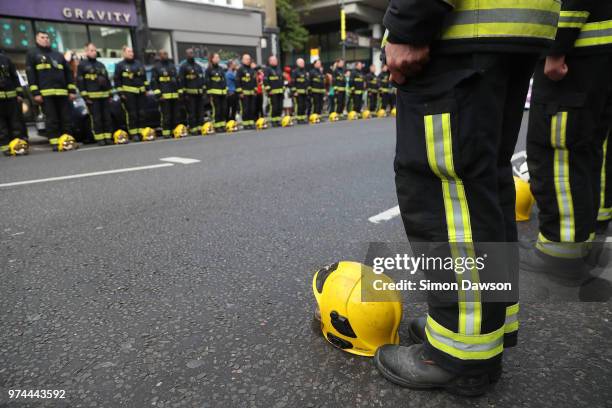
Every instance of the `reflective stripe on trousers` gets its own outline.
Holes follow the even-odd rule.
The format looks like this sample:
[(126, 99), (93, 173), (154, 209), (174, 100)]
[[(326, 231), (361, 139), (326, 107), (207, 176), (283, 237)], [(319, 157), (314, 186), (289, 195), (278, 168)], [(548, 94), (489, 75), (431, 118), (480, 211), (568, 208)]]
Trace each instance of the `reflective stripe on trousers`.
[(608, 221), (612, 219), (612, 208), (606, 206), (606, 184), (608, 180), (606, 180), (607, 156), (609, 135), (605, 140), (603, 146), (603, 159), (601, 172), (600, 199), (597, 221)]

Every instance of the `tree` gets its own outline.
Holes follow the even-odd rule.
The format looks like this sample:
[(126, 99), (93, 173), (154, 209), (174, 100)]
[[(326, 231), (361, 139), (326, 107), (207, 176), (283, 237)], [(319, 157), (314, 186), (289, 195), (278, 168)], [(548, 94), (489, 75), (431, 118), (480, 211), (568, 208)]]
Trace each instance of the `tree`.
[(282, 51), (289, 52), (296, 50), (299, 51), (303, 49), (308, 40), (309, 32), (300, 22), (300, 16), (295, 7), (299, 4), (304, 4), (304, 0), (277, 0), (276, 4), (278, 20), (278, 24), (280, 32), (279, 38)]

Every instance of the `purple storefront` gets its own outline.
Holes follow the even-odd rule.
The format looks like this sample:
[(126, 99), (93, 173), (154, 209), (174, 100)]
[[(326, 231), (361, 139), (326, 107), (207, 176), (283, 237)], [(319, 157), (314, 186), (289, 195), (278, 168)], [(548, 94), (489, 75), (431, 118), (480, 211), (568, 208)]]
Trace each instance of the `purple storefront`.
[(86, 42), (93, 41), (98, 47), (102, 58), (115, 58), (120, 57), (122, 45), (131, 45), (138, 19), (134, 0), (111, 0), (107, 1), (97, 0), (17, 0), (13, 1), (0, 1), (0, 46), (13, 60), (20, 67), (24, 66), (26, 50), (34, 45), (34, 34), (38, 29), (50, 33), (53, 48), (63, 53), (69, 50), (80, 51)]

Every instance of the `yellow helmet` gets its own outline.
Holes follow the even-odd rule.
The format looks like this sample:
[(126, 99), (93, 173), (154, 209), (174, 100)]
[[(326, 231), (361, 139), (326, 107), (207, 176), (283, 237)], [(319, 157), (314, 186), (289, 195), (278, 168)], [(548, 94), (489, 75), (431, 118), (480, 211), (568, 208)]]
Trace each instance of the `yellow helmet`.
[(291, 116), (287, 115), (285, 116), (283, 116), (281, 120), (281, 126), (283, 127), (287, 127), (292, 125), (292, 121)]
[(329, 115), (329, 121), (337, 121), (339, 120), (339, 116), (337, 112), (331, 112)]
[(262, 130), (267, 128), (267, 126), (266, 119), (261, 117), (257, 119), (255, 124), (257, 130)]
[(531, 192), (529, 183), (521, 178), (514, 176), (514, 180), (516, 193), (516, 204), (515, 209), (516, 217), (516, 221), (528, 221), (530, 217), (535, 200)]
[(355, 111), (350, 111), (348, 114), (348, 120), (355, 120), (359, 118), (359, 114)]
[(113, 134), (113, 140), (115, 144), (125, 144), (129, 143), (129, 138), (128, 133), (121, 129), (117, 129)]
[[(365, 356), (373, 356), (378, 348), (385, 344), (399, 344), (398, 328), (402, 317), (401, 299), (397, 291), (381, 291), (380, 293), (370, 286), (362, 288), (363, 279), (370, 282), (380, 280), (391, 283), (391, 279), (384, 274), (376, 275), (371, 267), (355, 262), (343, 261), (328, 266), (316, 272), (313, 278), (312, 287), (320, 312), (322, 334), (332, 345), (350, 353)], [(362, 290), (367, 293), (366, 298), (370, 299), (374, 297), (381, 301), (369, 302), (362, 302)]]
[(14, 139), (10, 141), (8, 145), (0, 147), (6, 156), (10, 156), (27, 155), (29, 152), (29, 145), (27, 141), (23, 139), (18, 138), (14, 138)]
[(205, 122), (203, 126), (201, 128), (201, 134), (204, 136), (214, 133), (214, 127), (212, 122), (208, 121), (209, 122)]
[(146, 128), (141, 129), (141, 135), (142, 141), (150, 141), (155, 140), (156, 136), (155, 130), (149, 127), (144, 127)]
[(309, 121), (311, 124), (315, 124), (320, 122), (320, 118), (318, 114), (314, 113), (312, 113), (309, 117)]
[(396, 117), (396, 109), (395, 107), (391, 109), (391, 115), (394, 117)]
[(79, 146), (75, 139), (70, 135), (68, 134), (63, 134), (58, 138), (57, 151), (59, 152), (64, 151), (68, 151), (77, 149)]
[(188, 134), (188, 130), (186, 126), (182, 124), (178, 124), (174, 129), (172, 133), (174, 138), (179, 138), (186, 137)]
[(382, 108), (378, 110), (376, 114), (377, 117), (380, 118), (386, 117), (386, 113), (385, 109), (382, 109)]
[(226, 122), (226, 131), (231, 133), (232, 132), (236, 131), (238, 127), (237, 124), (238, 123), (234, 120), (230, 120)]
[(362, 117), (363, 119), (367, 119), (370, 118), (371, 114), (371, 112), (367, 109), (362, 112)]

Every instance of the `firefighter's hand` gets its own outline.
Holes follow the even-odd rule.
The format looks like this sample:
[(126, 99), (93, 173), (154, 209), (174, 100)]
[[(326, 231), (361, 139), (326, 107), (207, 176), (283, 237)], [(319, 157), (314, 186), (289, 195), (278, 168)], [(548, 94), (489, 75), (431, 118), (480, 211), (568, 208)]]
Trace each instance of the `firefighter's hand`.
[(43, 99), (42, 95), (37, 95), (33, 97), (34, 102), (39, 105), (41, 105), (43, 103)]
[(391, 77), (394, 82), (398, 84), (403, 84), (406, 80), (406, 78), (418, 74), (429, 61), (429, 46), (414, 46), (406, 44), (399, 44), (387, 43), (385, 47), (385, 52), (387, 65), (391, 73)]
[(565, 61), (565, 55), (558, 56), (547, 56), (544, 69), (544, 73), (551, 81), (559, 81), (565, 78), (568, 72), (568, 67)]
[(76, 94), (72, 93), (69, 93), (68, 96), (69, 101), (71, 101), (71, 102), (75, 100), (76, 98)]
[(91, 105), (93, 104), (93, 101), (89, 98), (84, 98), (86, 103), (86, 104)]
[(17, 96), (16, 101), (17, 99), (18, 104), (22, 104), (23, 100), (24, 99), (20, 96)]

